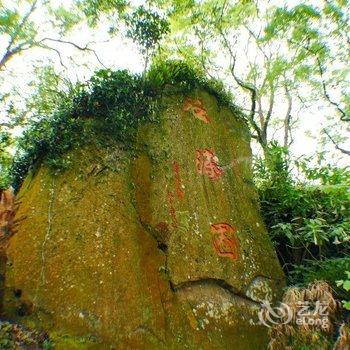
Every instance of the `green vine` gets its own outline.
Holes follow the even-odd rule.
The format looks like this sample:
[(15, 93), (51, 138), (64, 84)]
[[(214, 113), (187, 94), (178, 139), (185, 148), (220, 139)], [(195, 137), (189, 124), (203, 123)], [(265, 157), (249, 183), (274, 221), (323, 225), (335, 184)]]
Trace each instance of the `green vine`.
[(108, 70), (99, 70), (86, 84), (77, 84), (75, 88), (66, 95), (53, 113), (47, 116), (39, 116), (18, 142), (18, 150), (11, 170), (13, 187), (18, 188), (31, 167), (38, 163), (43, 162), (56, 169), (64, 169), (70, 166), (70, 161), (62, 156), (70, 149), (97, 142), (99, 146), (104, 146), (113, 141), (129, 149), (134, 141), (135, 132), (140, 123), (149, 122), (157, 123), (159, 121), (161, 97), (165, 94), (181, 93), (187, 94), (196, 89), (204, 89), (215, 96), (220, 104), (231, 108), (236, 115), (243, 115), (232, 102), (232, 98), (224, 90), (222, 85), (215, 81), (208, 81), (203, 73), (195, 70), (182, 62), (176, 61), (162, 63), (152, 67), (145, 76), (131, 74), (125, 70), (114, 71)]

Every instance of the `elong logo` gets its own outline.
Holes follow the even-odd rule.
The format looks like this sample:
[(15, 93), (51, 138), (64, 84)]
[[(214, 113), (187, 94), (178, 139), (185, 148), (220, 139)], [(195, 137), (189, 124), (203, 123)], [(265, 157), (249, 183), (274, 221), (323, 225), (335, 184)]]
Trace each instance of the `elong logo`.
[(275, 325), (285, 325), (291, 323), (301, 326), (317, 326), (326, 329), (329, 327), (329, 319), (328, 304), (317, 301), (313, 303), (307, 301), (303, 302), (297, 302), (296, 305), (297, 312), (295, 308), (285, 303), (280, 303), (279, 306), (272, 307), (269, 301), (264, 301), (261, 306), (261, 308), (258, 313), (259, 322), (267, 327), (272, 327)]

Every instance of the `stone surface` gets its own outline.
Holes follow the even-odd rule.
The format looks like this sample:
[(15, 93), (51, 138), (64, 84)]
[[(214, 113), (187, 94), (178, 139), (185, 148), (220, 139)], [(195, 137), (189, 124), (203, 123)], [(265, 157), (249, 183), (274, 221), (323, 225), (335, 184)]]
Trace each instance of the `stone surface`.
[(15, 212), (15, 197), (12, 189), (11, 188), (4, 190), (0, 188), (0, 242), (6, 239), (11, 233), (13, 229), (14, 220)]
[(11, 239), (7, 254), (5, 309), (8, 315), (28, 325), (45, 328), (55, 340), (58, 349), (147, 349), (264, 349), (267, 343), (267, 329), (255, 323), (259, 304), (264, 298), (274, 299), (278, 294), (284, 278), (258, 211), (257, 196), (252, 185), (251, 154), (247, 127), (227, 109), (219, 107), (215, 99), (204, 91), (195, 91), (192, 96), (172, 96), (164, 99), (165, 108), (160, 123), (143, 125), (138, 131), (136, 148), (130, 153), (113, 145), (106, 149), (93, 146), (73, 152), (67, 156), (74, 157), (74, 166), (61, 174), (53, 174), (44, 165), (27, 178), (19, 192), (18, 231)]
[(0, 189), (0, 312), (2, 311), (3, 307), (4, 287), (6, 286), (4, 285), (6, 270), (6, 250), (10, 237), (16, 232), (14, 228), (15, 206), (15, 197), (12, 187), (7, 189)]

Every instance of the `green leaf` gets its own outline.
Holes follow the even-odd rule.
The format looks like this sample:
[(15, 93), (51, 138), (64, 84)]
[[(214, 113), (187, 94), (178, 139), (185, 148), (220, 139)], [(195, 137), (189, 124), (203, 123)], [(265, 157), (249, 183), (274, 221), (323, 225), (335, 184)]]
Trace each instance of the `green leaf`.
[(336, 283), (337, 287), (339, 287), (343, 285), (344, 281), (345, 280), (340, 280), (336, 281)]
[(346, 291), (350, 291), (350, 280), (346, 280), (345, 282), (344, 280), (343, 287)]

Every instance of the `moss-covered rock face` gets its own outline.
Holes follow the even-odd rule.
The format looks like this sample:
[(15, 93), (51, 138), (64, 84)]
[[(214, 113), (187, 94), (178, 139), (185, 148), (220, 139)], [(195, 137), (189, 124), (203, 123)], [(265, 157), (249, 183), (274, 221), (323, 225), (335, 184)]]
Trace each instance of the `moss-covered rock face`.
[(11, 239), (8, 254), (5, 307), (7, 314), (31, 326), (42, 327), (48, 331), (59, 349), (100, 349), (113, 347), (117, 349), (264, 349), (267, 343), (267, 329), (257, 324), (257, 311), (262, 300), (276, 298), (283, 276), (258, 211), (257, 198), (252, 184), (250, 164), (251, 156), (247, 127), (227, 109), (220, 108), (214, 98), (205, 92), (197, 91), (191, 96), (174, 95), (163, 100), (165, 106), (160, 124), (146, 124), (139, 128), (135, 150), (128, 152), (115, 146), (100, 148), (93, 146), (74, 151), (66, 156), (74, 159), (74, 166), (62, 174), (53, 174), (44, 165), (27, 178), (19, 192), (18, 233)]

